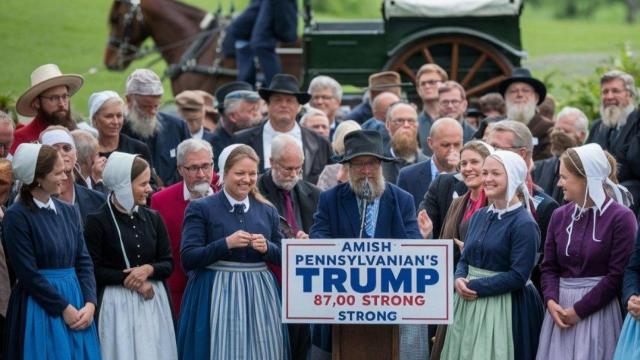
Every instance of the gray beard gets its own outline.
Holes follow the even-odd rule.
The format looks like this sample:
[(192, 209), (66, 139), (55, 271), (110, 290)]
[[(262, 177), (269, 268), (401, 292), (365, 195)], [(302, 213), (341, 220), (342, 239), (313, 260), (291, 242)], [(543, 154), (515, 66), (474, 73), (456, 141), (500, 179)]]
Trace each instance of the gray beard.
[(601, 103), (600, 109), (600, 113), (602, 120), (603, 124), (609, 127), (621, 127), (625, 125), (628, 117), (630, 113), (634, 111), (635, 108), (633, 104), (630, 104), (624, 108), (619, 106), (613, 105), (605, 108)]
[(535, 116), (537, 107), (535, 102), (531, 102), (521, 106), (509, 102), (506, 103), (507, 119), (517, 121), (526, 125), (528, 125), (532, 118)]
[(272, 174), (272, 179), (275, 185), (279, 188), (290, 192), (301, 179), (301, 174), (297, 176), (294, 180), (290, 181), (281, 181), (276, 179), (273, 173)]
[(147, 138), (151, 137), (161, 130), (161, 125), (158, 120), (156, 116), (144, 116), (135, 104), (131, 111), (128, 112), (127, 116), (127, 120), (132, 131), (134, 133), (142, 138)]
[[(372, 200), (373, 199), (379, 198), (383, 193), (385, 189), (385, 182), (384, 178), (382, 174), (382, 169), (380, 172), (373, 177), (369, 179), (369, 183), (372, 196)], [(350, 175), (349, 179), (349, 183), (357, 198), (364, 198), (365, 182), (365, 178), (354, 181)]]

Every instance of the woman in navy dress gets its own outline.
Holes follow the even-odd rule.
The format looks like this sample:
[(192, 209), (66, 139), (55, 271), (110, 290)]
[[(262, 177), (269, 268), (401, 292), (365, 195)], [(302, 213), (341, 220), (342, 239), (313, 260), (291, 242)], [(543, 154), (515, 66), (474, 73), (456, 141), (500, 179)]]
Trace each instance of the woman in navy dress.
[(265, 261), (280, 265), (280, 240), (278, 212), (256, 191), (256, 186), (259, 158), (253, 149), (245, 145), (232, 145), (224, 149), (219, 158), (222, 175), (223, 190), (211, 196), (191, 202), (186, 211), (182, 235), (181, 258), (184, 271), (190, 274), (181, 309), (178, 337), (179, 357), (183, 359), (287, 359), (289, 354), (288, 339), (286, 328), (281, 322), (281, 307), (280, 292), (273, 275), (266, 266)]
[(74, 207), (58, 200), (52, 196), (60, 192), (62, 182), (66, 179), (63, 160), (52, 146), (24, 143), (17, 148), (13, 161), (15, 178), (22, 182), (19, 198), (6, 212), (3, 224), (3, 234), (7, 250), (18, 281), (13, 290), (8, 310), (7, 345), (6, 359), (50, 359), (61, 360), (100, 359), (100, 350), (96, 329), (93, 321), (96, 302), (96, 286), (93, 271), (93, 265), (85, 244), (78, 213)]
[(471, 218), (465, 241), (465, 245), (455, 273), (454, 323), (448, 327), (441, 359), (534, 359), (537, 347), (537, 340), (542, 320), (542, 302), (529, 278), (536, 261), (536, 255), (540, 240), (539, 228), (528, 208), (529, 204), (528, 191), (526, 186), (527, 166), (517, 153), (499, 150), (485, 158), (482, 172), (484, 190), (491, 205), (477, 211)]

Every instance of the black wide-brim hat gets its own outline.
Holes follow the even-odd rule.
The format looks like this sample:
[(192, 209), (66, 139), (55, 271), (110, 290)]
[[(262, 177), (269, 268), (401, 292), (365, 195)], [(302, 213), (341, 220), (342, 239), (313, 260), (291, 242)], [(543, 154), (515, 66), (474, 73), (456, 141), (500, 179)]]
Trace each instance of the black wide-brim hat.
[(510, 77), (506, 79), (501, 81), (498, 85), (498, 89), (500, 93), (504, 99), (506, 92), (507, 88), (512, 84), (518, 82), (522, 82), (528, 84), (533, 87), (535, 92), (537, 93), (539, 97), (537, 105), (540, 105), (544, 100), (546, 96), (547, 91), (546, 87), (543, 82), (533, 77), (532, 76), (530, 70), (525, 68), (515, 68), (512, 73)]
[(395, 158), (385, 156), (384, 154), (382, 137), (379, 132), (372, 130), (357, 130), (346, 135), (344, 139), (344, 145), (345, 151), (343, 156), (336, 160), (340, 163), (344, 163), (348, 162), (354, 158), (360, 156), (373, 156), (383, 161), (395, 161)]
[(224, 112), (224, 100), (227, 94), (236, 91), (242, 90), (253, 91), (253, 87), (249, 83), (242, 81), (235, 81), (228, 83), (221, 86), (215, 91), (215, 95), (219, 112)]
[(294, 76), (287, 74), (276, 74), (272, 79), (268, 88), (262, 88), (258, 90), (258, 92), (261, 98), (268, 102), (271, 95), (277, 93), (295, 96), (301, 105), (306, 104), (311, 99), (311, 95), (305, 92), (300, 92), (299, 88), (300, 88), (298, 81)]

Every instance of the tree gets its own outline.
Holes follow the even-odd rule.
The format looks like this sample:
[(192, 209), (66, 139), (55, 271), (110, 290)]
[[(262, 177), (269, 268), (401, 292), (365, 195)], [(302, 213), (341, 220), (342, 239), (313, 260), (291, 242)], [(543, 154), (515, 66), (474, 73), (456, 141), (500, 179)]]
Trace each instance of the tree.
[(632, 24), (636, 22), (638, 11), (640, 11), (640, 2), (637, 0), (624, 0), (625, 6), (626, 4), (627, 10), (626, 19), (627, 23)]

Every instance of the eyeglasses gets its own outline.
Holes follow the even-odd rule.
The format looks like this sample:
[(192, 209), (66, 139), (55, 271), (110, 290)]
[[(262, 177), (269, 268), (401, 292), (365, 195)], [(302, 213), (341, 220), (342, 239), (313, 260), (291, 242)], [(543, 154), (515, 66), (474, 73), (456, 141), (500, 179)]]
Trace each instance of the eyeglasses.
[(187, 170), (187, 171), (190, 175), (194, 175), (201, 171), (205, 173), (211, 170), (213, 164), (211, 163), (206, 163), (201, 165), (183, 166), (183, 168)]
[(350, 167), (354, 168), (356, 170), (361, 170), (365, 168), (370, 168), (375, 169), (379, 167), (381, 163), (381, 160), (372, 160), (361, 162), (350, 162)]
[(312, 96), (312, 100), (316, 101), (321, 100), (325, 101), (329, 101), (333, 99), (333, 96), (323, 95), (320, 95), (316, 96)]
[(601, 91), (601, 95), (607, 95), (609, 94), (618, 95), (628, 91), (625, 89), (614, 88), (610, 89), (602, 89)]
[(395, 125), (402, 125), (406, 124), (409, 125), (413, 125), (417, 124), (417, 120), (415, 119), (393, 119), (389, 121)]
[(278, 162), (274, 162), (281, 170), (286, 172), (289, 173), (299, 174), (302, 170), (302, 164), (301, 166), (291, 167), (287, 167), (283, 166), (279, 163)]
[(442, 81), (440, 80), (424, 80), (426, 81), (421, 81), (419, 85), (422, 86), (434, 86), (442, 83)]
[(462, 103), (462, 100), (457, 100), (445, 100), (439, 101), (439, 105), (445, 107), (450, 105), (456, 107)]
[(65, 102), (70, 98), (69, 94), (62, 94), (62, 95), (42, 96), (43, 95), (39, 96), (39, 97), (47, 100), (51, 102), (59, 102), (61, 99), (64, 103)]

